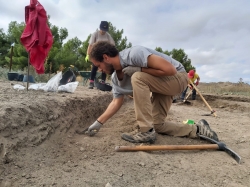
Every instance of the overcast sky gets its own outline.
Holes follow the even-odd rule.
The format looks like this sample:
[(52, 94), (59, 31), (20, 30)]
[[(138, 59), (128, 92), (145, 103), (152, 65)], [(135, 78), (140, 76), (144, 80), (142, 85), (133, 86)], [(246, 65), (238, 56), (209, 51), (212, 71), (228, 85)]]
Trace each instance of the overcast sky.
[[(69, 35), (67, 39), (77, 37), (84, 42), (88, 35), (96, 30), (102, 20), (109, 21), (119, 30), (124, 29), (123, 37), (127, 37), (128, 41), (135, 45), (140, 45), (154, 49), (159, 46), (164, 50), (183, 49), (191, 60), (201, 78), (201, 82), (238, 82), (241, 77), (244, 82), (250, 83), (250, 0), (40, 0), (40, 2), (51, 17), (50, 22), (54, 25), (68, 29)], [(0, 26), (6, 33), (10, 21), (24, 22), (24, 7), (30, 3), (30, 0), (0, 0)]]

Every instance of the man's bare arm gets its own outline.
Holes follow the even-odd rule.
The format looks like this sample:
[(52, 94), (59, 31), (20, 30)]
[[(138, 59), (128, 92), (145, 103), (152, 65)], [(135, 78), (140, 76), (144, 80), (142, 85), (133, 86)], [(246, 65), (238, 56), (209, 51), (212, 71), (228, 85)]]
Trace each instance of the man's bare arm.
[(92, 45), (90, 43), (87, 50), (87, 55), (89, 55), (92, 49)]
[(155, 55), (151, 54), (153, 55), (148, 56), (148, 68), (142, 68), (142, 72), (145, 72), (152, 75), (157, 76), (171, 76), (176, 74), (177, 72), (175, 67), (169, 62), (163, 58), (159, 56)]
[(114, 98), (105, 111), (97, 120), (101, 123), (103, 124), (109, 119), (120, 109), (122, 105), (124, 100), (124, 96), (122, 96), (118, 98)]

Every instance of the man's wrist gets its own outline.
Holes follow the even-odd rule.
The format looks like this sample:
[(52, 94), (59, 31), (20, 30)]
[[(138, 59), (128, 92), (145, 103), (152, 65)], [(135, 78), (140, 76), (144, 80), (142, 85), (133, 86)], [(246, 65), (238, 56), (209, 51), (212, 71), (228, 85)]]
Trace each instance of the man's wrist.
[(95, 120), (102, 125), (104, 124), (99, 121), (99, 120)]

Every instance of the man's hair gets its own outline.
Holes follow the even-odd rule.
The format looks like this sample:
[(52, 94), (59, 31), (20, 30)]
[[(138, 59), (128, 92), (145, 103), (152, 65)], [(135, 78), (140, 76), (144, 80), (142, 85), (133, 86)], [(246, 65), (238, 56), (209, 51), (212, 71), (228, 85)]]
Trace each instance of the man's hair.
[(98, 41), (100, 42), (96, 42), (92, 47), (90, 54), (90, 58), (94, 58), (96, 60), (100, 62), (103, 62), (103, 54), (105, 54), (110, 57), (114, 57), (118, 55), (119, 52), (118, 51), (115, 46), (110, 43), (106, 41)]

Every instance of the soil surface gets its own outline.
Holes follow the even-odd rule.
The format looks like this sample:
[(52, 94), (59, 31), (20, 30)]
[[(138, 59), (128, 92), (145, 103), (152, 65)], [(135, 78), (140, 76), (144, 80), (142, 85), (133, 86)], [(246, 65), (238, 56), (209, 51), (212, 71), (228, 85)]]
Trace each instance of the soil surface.
[[(184, 186), (193, 187), (205, 186), (244, 187), (250, 187), (250, 98), (246, 97), (203, 93), (204, 98), (216, 113), (217, 117), (210, 115), (210, 110), (200, 97), (188, 104), (181, 102), (173, 103), (168, 116), (166, 120), (181, 122), (187, 119), (192, 119), (197, 122), (201, 119), (207, 119), (212, 129), (216, 131), (219, 137), (220, 141), (224, 142), (227, 146), (241, 156), (242, 161), (239, 165), (227, 152), (215, 150), (188, 150), (139, 152), (115, 152), (115, 146), (136, 145), (120, 139), (121, 133), (131, 131), (136, 124), (133, 103), (133, 99), (126, 97), (124, 104), (117, 114), (112, 117), (103, 127), (96, 136), (92, 137), (77, 133), (92, 124), (106, 108), (112, 99), (112, 92), (103, 92), (95, 89), (90, 90), (86, 87), (79, 85), (74, 93), (59, 93), (29, 90), (13, 90), (13, 85), (21, 82), (0, 81), (0, 187), (29, 187), (33, 186), (44, 187), (56, 186), (61, 187), (126, 187), (130, 186), (141, 187), (180, 187)], [(203, 139), (194, 139), (157, 135), (157, 140), (153, 145), (184, 145), (211, 144)]]

